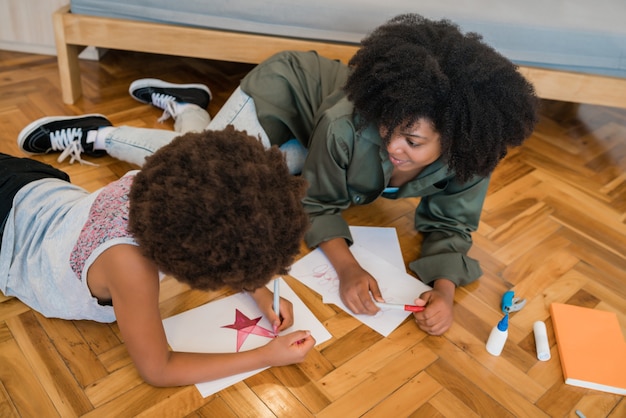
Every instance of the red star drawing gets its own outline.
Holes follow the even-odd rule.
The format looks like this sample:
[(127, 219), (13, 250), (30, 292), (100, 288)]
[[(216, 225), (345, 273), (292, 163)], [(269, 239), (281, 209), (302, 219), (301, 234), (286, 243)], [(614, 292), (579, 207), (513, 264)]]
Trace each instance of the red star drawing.
[(237, 352), (239, 352), (241, 347), (246, 339), (250, 334), (253, 334), (270, 338), (274, 338), (276, 336), (272, 331), (257, 325), (262, 317), (251, 319), (246, 316), (236, 308), (236, 316), (235, 321), (233, 324), (222, 326), (222, 328), (229, 328), (237, 330)]

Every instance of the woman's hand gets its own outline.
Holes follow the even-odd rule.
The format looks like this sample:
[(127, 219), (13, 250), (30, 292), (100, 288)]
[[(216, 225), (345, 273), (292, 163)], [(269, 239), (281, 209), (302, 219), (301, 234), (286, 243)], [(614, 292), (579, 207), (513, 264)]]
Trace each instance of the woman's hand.
[(265, 287), (261, 287), (250, 293), (259, 308), (272, 325), (276, 333), (284, 330), (292, 326), (294, 322), (293, 307), (291, 302), (281, 297), (279, 303), (279, 309), (280, 317), (275, 314), (273, 303), (273, 293)]
[(432, 335), (441, 335), (449, 329), (453, 322), (453, 310), (455, 285), (452, 281), (445, 279), (438, 279), (433, 286), (433, 290), (422, 293), (419, 298), (415, 300), (415, 304), (419, 306), (426, 306), (425, 310), (421, 312), (417, 312), (413, 314), (416, 322), (420, 329)]
[(380, 309), (374, 302), (373, 298), (380, 302), (384, 302), (376, 280), (366, 271), (357, 265), (352, 268), (344, 269), (339, 277), (340, 287), (339, 285), (340, 296), (345, 305), (353, 312), (357, 314), (366, 314), (373, 315), (377, 313)]
[(374, 315), (380, 310), (375, 304), (373, 298), (377, 301), (384, 302), (376, 280), (366, 271), (361, 267), (351, 252), (346, 242), (343, 238), (335, 238), (321, 243), (320, 247), (333, 266), (336, 272), (340, 283), (339, 288), (340, 296), (345, 305), (355, 314), (365, 314)]

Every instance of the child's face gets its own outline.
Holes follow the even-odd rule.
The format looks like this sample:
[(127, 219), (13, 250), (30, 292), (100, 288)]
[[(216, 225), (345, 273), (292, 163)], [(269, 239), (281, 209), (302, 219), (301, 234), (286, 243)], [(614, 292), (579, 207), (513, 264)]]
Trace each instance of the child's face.
[[(414, 124), (407, 127), (399, 127), (395, 129), (386, 148), (389, 155), (389, 159), (394, 166), (396, 170), (406, 172), (419, 172), (425, 167), (437, 160), (441, 155), (441, 151), (440, 134), (433, 128), (432, 123), (427, 119), (421, 118)], [(381, 127), (380, 130), (381, 136), (385, 136), (386, 130)]]

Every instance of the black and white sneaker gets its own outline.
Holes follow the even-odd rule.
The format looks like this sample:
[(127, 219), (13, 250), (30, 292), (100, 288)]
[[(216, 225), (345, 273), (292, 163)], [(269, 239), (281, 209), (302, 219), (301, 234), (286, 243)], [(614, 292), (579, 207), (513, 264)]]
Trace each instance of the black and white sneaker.
[(164, 110), (164, 115), (158, 120), (163, 121), (171, 116), (175, 118), (179, 112), (176, 105), (194, 104), (205, 110), (212, 98), (212, 93), (206, 85), (200, 84), (178, 84), (166, 82), (158, 79), (146, 78), (133, 81), (129, 88), (130, 95), (137, 100), (143, 103), (148, 103), (160, 109)]
[(81, 154), (97, 157), (106, 155), (106, 151), (92, 149), (97, 135), (97, 129), (113, 125), (105, 116), (98, 114), (89, 114), (84, 116), (66, 117), (45, 117), (32, 122), (19, 133), (17, 140), (18, 145), (26, 154), (45, 154), (51, 152), (60, 151), (59, 162), (70, 156), (70, 164), (75, 161), (92, 165), (94, 164), (82, 159)]

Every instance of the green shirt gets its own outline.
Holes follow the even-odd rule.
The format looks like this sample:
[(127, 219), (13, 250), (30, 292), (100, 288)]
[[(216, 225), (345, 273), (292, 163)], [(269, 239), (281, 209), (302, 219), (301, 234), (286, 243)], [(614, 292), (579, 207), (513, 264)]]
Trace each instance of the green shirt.
[(354, 204), (367, 204), (382, 196), (393, 199), (408, 197), (422, 197), (415, 214), (415, 228), (424, 234), (420, 257), (409, 265), (422, 281), (429, 283), (440, 278), (446, 278), (458, 285), (464, 285), (483, 275), (478, 262), (466, 255), (472, 244), (471, 233), (477, 229), (480, 215), (490, 178), (475, 178), (466, 183), (460, 184), (442, 161), (438, 160), (427, 167), (414, 179), (392, 193), (385, 193), (393, 168), (376, 126), (372, 123), (359, 130), (355, 129), (358, 120), (352, 104), (341, 89), (350, 71), (346, 65), (319, 56), (314, 52), (282, 52), (255, 67), (242, 81), (240, 88), (254, 99), (259, 120), (273, 144), (279, 145), (292, 138), (296, 138), (308, 148), (308, 155), (301, 175), (310, 183), (303, 204), (310, 217), (311, 226), (305, 237), (306, 244), (313, 247), (333, 238), (341, 237), (352, 243), (351, 233), (340, 212)]

